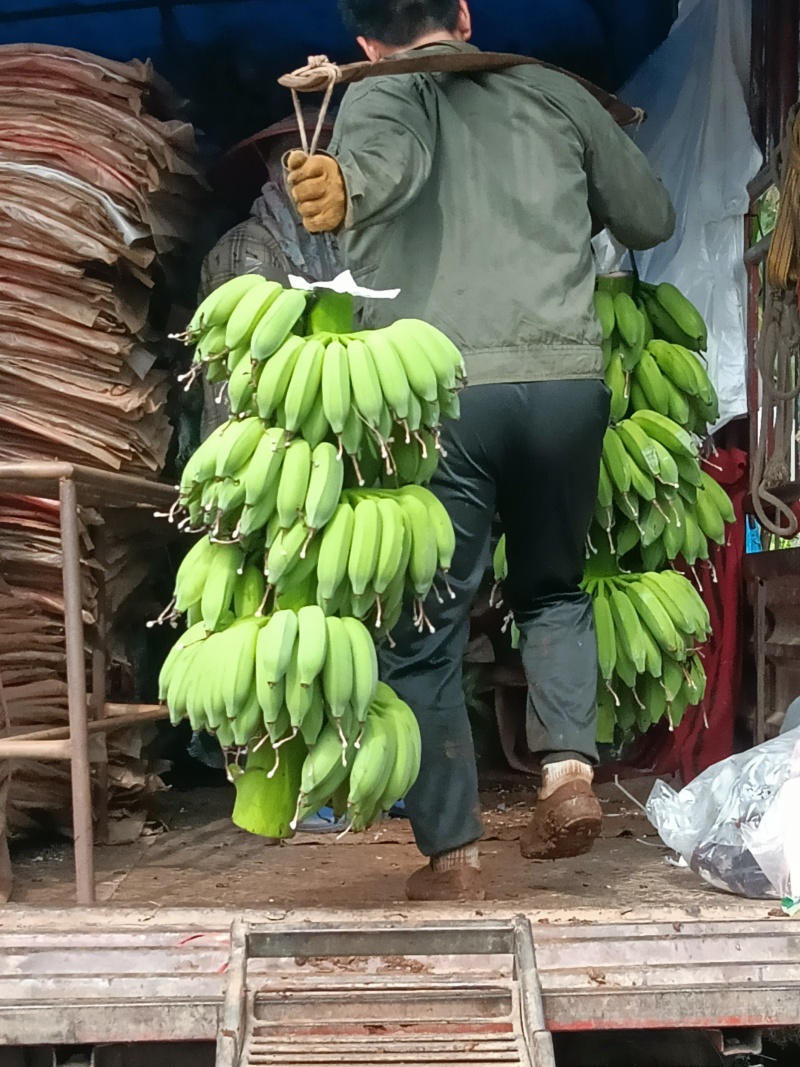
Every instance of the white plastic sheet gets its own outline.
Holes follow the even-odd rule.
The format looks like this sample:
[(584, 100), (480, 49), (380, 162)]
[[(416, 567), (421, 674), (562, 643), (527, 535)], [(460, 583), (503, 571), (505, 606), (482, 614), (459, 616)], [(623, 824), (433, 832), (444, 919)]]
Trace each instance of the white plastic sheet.
[[(746, 102), (749, 73), (751, 0), (683, 0), (677, 21), (668, 38), (618, 94), (647, 110), (648, 120), (632, 135), (668, 188), (676, 208), (677, 222), (675, 237), (658, 248), (635, 256), (643, 280), (673, 282), (696, 304), (709, 325), (708, 370), (720, 398), (720, 425), (746, 412), (746, 276), (744, 266), (744, 217), (749, 205), (746, 188), (761, 166), (761, 156), (752, 134)], [(596, 245), (600, 270), (619, 265), (619, 252), (605, 236)]]
[(646, 806), (647, 815), (667, 846), (677, 852), (694, 871), (715, 887), (750, 898), (779, 898), (796, 901), (800, 895), (800, 727), (746, 752), (735, 755), (707, 769), (679, 793), (662, 781), (656, 782)]

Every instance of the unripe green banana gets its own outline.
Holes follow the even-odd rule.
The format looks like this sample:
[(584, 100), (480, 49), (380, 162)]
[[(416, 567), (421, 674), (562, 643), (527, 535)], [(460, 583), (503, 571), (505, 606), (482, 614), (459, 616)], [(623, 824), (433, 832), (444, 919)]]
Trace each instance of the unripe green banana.
[(323, 670), (328, 649), (326, 619), (322, 609), (316, 605), (310, 605), (299, 609), (298, 614), (297, 666), (299, 685), (309, 687)]
[(251, 346), (252, 357), (255, 362), (261, 362), (273, 356), (285, 342), (306, 310), (307, 294), (298, 290), (283, 290), (276, 298), (260, 321), (251, 339)]
[(707, 492), (726, 524), (731, 524), (736, 522), (736, 516), (734, 508), (729, 496), (718, 482), (705, 471), (701, 471), (701, 482), (703, 489)]
[(258, 636), (255, 659), (256, 682), (262, 706), (267, 702), (267, 691), (280, 683), (285, 677), (297, 639), (299, 627), (297, 612), (282, 610), (274, 613), (260, 631)]
[(323, 407), (326, 418), (333, 432), (338, 435), (343, 432), (351, 407), (351, 383), (347, 349), (338, 339), (334, 339), (327, 345), (324, 355), (321, 386)]
[(225, 424), (226, 432), (220, 439), (216, 454), (216, 465), (215, 474), (217, 478), (234, 477), (237, 473), (252, 456), (265, 431), (259, 418), (251, 416), (240, 420), (234, 419)]
[(662, 283), (656, 286), (654, 295), (657, 302), (677, 325), (681, 331), (691, 338), (697, 348), (704, 352), (707, 345), (707, 330), (705, 322), (697, 309), (680, 290), (670, 283)]
[(363, 594), (368, 584), (373, 580), (380, 550), (380, 513), (378, 509), (376, 499), (367, 497), (359, 501), (354, 510), (354, 520), (350, 552), (348, 560), (348, 573), (353, 592), (357, 595)]
[(451, 519), (446, 509), (440, 500), (430, 490), (415, 485), (403, 487), (400, 492), (406, 496), (410, 495), (415, 497), (426, 507), (429, 519), (435, 535), (437, 547), (439, 567), (446, 572), (450, 569), (456, 546), (456, 538)]
[[(405, 423), (412, 434), (418, 432), (422, 425), (422, 413), (421, 402), (413, 388), (409, 395), (408, 414)], [(406, 365), (404, 360), (404, 367)]]
[(298, 644), (296, 644), (291, 657), (285, 680), (285, 702), (289, 713), (292, 729), (299, 729), (304, 717), (311, 708), (314, 694), (312, 688), (301, 683), (298, 661)]
[(205, 641), (208, 636), (204, 623), (200, 622), (189, 627), (170, 650), (162, 666), (159, 676), (158, 684), (159, 690), (159, 700), (165, 700), (169, 686), (178, 663), (182, 659), (184, 650), (197, 643)]
[(230, 351), (249, 344), (256, 327), (282, 291), (282, 287), (276, 282), (264, 279), (264, 284), (253, 287), (243, 296), (231, 314), (226, 326), (225, 345)]
[[(245, 503), (238, 524), (238, 536), (245, 538), (259, 530), (263, 530), (273, 519), (277, 520), (276, 505), (279, 486), (279, 477), (274, 477), (265, 488), (263, 494), (259, 500), (252, 504)], [(267, 543), (267, 548), (271, 543), (271, 538)]]
[(318, 394), (322, 377), (325, 348), (321, 341), (312, 337), (306, 340), (305, 345), (298, 357), (284, 401), (285, 416), (283, 424), (290, 433), (296, 432), (310, 413)]
[(670, 656), (682, 656), (685, 652), (685, 645), (672, 620), (660, 602), (646, 585), (638, 581), (626, 581), (625, 586), (626, 593), (641, 621), (648, 628), (663, 652)]
[[(226, 658), (222, 674), (223, 679), (222, 696), (226, 714), (229, 719), (235, 718), (247, 705), (254, 690), (256, 649), (258, 636), (264, 620), (248, 619), (241, 622), (225, 631), (220, 637), (220, 642), (224, 641), (225, 654)], [(259, 708), (258, 722), (261, 723), (261, 713)]]
[(342, 491), (344, 474), (344, 463), (337, 450), (332, 444), (325, 442), (316, 446), (311, 459), (311, 472), (306, 493), (304, 514), (306, 524), (310, 531), (317, 531), (323, 528), (332, 518), (339, 504)]
[(309, 445), (313, 449), (330, 437), (332, 432), (330, 425), (325, 415), (321, 391), (318, 391), (317, 396), (308, 415), (300, 427), (300, 432)]
[(604, 462), (617, 492), (623, 496), (629, 492), (631, 487), (631, 471), (632, 461), (614, 427), (610, 427), (605, 431), (602, 454)]
[(390, 328), (393, 336), (403, 338), (398, 343), (411, 347), (415, 345), (424, 352), (435, 373), (439, 386), (449, 390), (455, 388), (458, 378), (463, 378), (465, 373), (463, 359), (457, 348), (446, 335), (425, 321), (417, 319), (396, 320)]
[(406, 537), (404, 514), (398, 503), (390, 497), (382, 497), (376, 502), (380, 515), (380, 544), (377, 563), (375, 568), (373, 586), (375, 594), (381, 596), (396, 577), (402, 560), (405, 537)]
[(625, 417), (629, 404), (628, 382), (627, 377), (622, 367), (622, 360), (619, 352), (615, 351), (612, 355), (605, 373), (605, 380), (608, 387), (611, 391), (610, 412), (611, 420), (616, 423)]
[(281, 527), (287, 529), (293, 525), (302, 513), (308, 489), (311, 472), (311, 448), (304, 439), (295, 439), (287, 448), (281, 471), (277, 502), (277, 510)]
[(262, 567), (251, 563), (246, 565), (243, 572), (239, 577), (234, 590), (234, 614), (239, 618), (255, 615), (263, 603), (266, 590), (266, 584)]
[(228, 399), (230, 410), (233, 415), (238, 415), (251, 410), (255, 392), (255, 384), (253, 374), (253, 366), (250, 360), (242, 359), (230, 375), (228, 383)]
[(203, 441), (187, 463), (181, 479), (181, 491), (182, 495), (193, 486), (203, 485), (215, 476), (219, 451), (222, 446), (223, 439), (232, 425), (230, 419), (218, 427)]
[(431, 524), (427, 508), (414, 495), (404, 495), (401, 504), (404, 510), (407, 524), (411, 537), (411, 553), (409, 561), (409, 577), (413, 588), (418, 598), (423, 599), (428, 595), (432, 586), (438, 564), (438, 550), (436, 534)]
[(225, 343), (226, 329), (225, 324), (207, 329), (198, 340), (193, 359), (193, 363), (205, 363), (211, 361), (220, 361), (226, 357), (229, 350)]
[(351, 547), (354, 524), (354, 510), (348, 502), (342, 502), (337, 508), (331, 520), (327, 525), (322, 536), (317, 567), (319, 597), (329, 601), (334, 595), (346, 576)]
[(361, 447), (364, 434), (364, 422), (356, 407), (352, 406), (340, 438), (341, 445), (344, 451), (351, 456), (357, 456)]
[(614, 298), (614, 309), (616, 324), (622, 339), (629, 349), (641, 351), (644, 338), (644, 326), (641, 313), (632, 298), (627, 293), (618, 293)]
[(263, 284), (266, 280), (259, 275), (247, 274), (232, 278), (214, 290), (201, 302), (189, 323), (187, 330), (189, 335), (201, 332), (213, 327), (226, 324), (241, 299), (253, 288)]
[(642, 634), (642, 624), (635, 608), (627, 595), (627, 591), (612, 585), (609, 589), (611, 610), (615, 626), (615, 635), (617, 643), (622, 646), (639, 674), (643, 673), (646, 665), (646, 652), (644, 640)]
[(186, 554), (177, 571), (175, 586), (175, 610), (182, 613), (200, 600), (210, 567), (216, 553), (217, 546), (210, 541), (207, 535), (198, 540)]
[(594, 295), (594, 303), (595, 309), (601, 328), (602, 336), (603, 340), (609, 340), (614, 332), (616, 322), (613, 297), (608, 293), (599, 289)]
[(388, 334), (400, 358), (413, 393), (421, 400), (432, 402), (437, 399), (438, 385), (436, 374), (425, 349), (414, 338), (409, 336), (404, 325), (406, 319), (387, 327)]
[(352, 707), (358, 722), (363, 723), (374, 697), (378, 682), (378, 662), (374, 643), (367, 628), (358, 620), (351, 617), (344, 617), (340, 620), (343, 625), (349, 641), (353, 664), (353, 680)]
[(404, 420), (408, 414), (411, 388), (402, 362), (386, 329), (366, 332), (360, 336), (368, 347), (375, 365), (384, 399), (389, 408), (398, 420)]
[(219, 544), (215, 546), (214, 557), (209, 567), (201, 599), (203, 621), (208, 631), (213, 631), (218, 628), (224, 615), (230, 608), (242, 561), (242, 553), (237, 545)]
[(606, 594), (605, 583), (599, 583), (592, 598), (598, 653), (598, 661), (601, 677), (608, 682), (612, 679), (616, 663), (616, 643), (615, 630), (610, 603)]
[(296, 335), (291, 335), (260, 370), (256, 392), (256, 402), (259, 415), (265, 421), (273, 417), (278, 407), (284, 400), (292, 379), (293, 373), (301, 352), (305, 349), (305, 339)]
[(276, 482), (285, 456), (285, 431), (279, 427), (274, 427), (265, 431), (258, 444), (249, 463), (245, 480), (246, 504), (255, 505), (262, 499), (272, 483)]
[(386, 720), (370, 713), (366, 720), (360, 746), (355, 755), (350, 773), (350, 784), (348, 798), (348, 813), (353, 831), (365, 830), (377, 813), (376, 808), (388, 783), (393, 763), (393, 736), (388, 732)]
[(658, 412), (650, 411), (637, 411), (631, 417), (634, 422), (638, 423), (647, 434), (656, 441), (660, 441), (669, 451), (676, 455), (682, 455), (692, 458), (697, 457), (697, 448), (690, 435), (670, 419)]
[(301, 554), (307, 538), (307, 533), (303, 524), (299, 522), (287, 529), (282, 528), (271, 545), (267, 554), (266, 573), (268, 583), (271, 587), (276, 587), (283, 582), (284, 578), (301, 560)]
[(339, 733), (333, 724), (327, 723), (323, 728), (314, 746), (310, 749), (303, 765), (299, 798), (294, 825), (326, 803), (346, 780), (350, 772), (353, 750), (350, 746), (343, 749)]
[(352, 337), (347, 344), (347, 356), (350, 376), (352, 399), (358, 411), (366, 422), (373, 427), (378, 427), (384, 403), (380, 381), (374, 360), (365, 342), (358, 337)]
[(327, 636), (327, 652), (322, 674), (322, 685), (325, 699), (333, 720), (341, 720), (345, 713), (352, 699), (354, 682), (353, 659), (349, 637), (341, 619), (328, 616), (325, 620)]

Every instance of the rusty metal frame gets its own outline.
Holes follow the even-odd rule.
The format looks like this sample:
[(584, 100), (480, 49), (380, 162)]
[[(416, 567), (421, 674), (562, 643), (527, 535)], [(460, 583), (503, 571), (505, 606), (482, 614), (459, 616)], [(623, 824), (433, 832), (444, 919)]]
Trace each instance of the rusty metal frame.
[[(0, 462), (0, 491), (59, 500), (69, 725), (67, 735), (41, 737), (39, 731), (15, 736), (0, 745), (0, 758), (69, 759), (71, 774), (76, 894), (78, 904), (92, 904), (95, 900), (92, 776), (92, 759), (102, 767), (98, 781), (98, 828), (101, 839), (107, 834), (107, 764), (104, 757), (104, 739), (95, 738), (90, 749), (89, 709), (86, 686), (85, 633), (82, 611), (82, 589), (79, 508), (82, 503), (102, 510), (115, 507), (155, 509), (168, 509), (174, 501), (174, 488), (131, 476), (111, 473), (60, 462)], [(124, 717), (105, 718), (106, 621), (104, 580), (101, 574), (98, 597), (98, 635), (92, 655), (92, 706), (97, 734), (126, 725)]]

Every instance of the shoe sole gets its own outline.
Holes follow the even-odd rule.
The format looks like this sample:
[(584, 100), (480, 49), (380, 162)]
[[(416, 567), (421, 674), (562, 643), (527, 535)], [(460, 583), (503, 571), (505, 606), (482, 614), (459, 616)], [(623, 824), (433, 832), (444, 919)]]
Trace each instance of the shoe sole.
[(555, 834), (549, 838), (545, 847), (526, 847), (521, 844), (521, 852), (524, 858), (535, 860), (552, 860), (574, 858), (589, 853), (601, 832), (601, 819), (595, 816), (580, 816), (563, 824)]

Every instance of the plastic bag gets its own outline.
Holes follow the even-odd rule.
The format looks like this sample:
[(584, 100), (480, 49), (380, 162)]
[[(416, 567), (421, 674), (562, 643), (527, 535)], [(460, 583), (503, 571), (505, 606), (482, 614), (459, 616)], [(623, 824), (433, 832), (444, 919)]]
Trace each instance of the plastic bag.
[(735, 755), (711, 767), (678, 793), (661, 780), (654, 785), (645, 811), (666, 845), (681, 855), (690, 868), (716, 888), (750, 898), (796, 900), (800, 894), (800, 726), (745, 753)]

